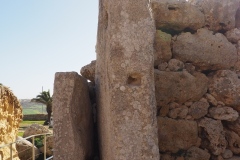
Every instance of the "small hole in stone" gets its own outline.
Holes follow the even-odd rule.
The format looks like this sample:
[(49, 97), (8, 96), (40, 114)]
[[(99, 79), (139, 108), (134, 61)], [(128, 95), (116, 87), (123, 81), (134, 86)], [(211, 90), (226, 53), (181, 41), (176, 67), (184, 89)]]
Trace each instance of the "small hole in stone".
[(141, 85), (141, 75), (138, 73), (134, 73), (130, 75), (129, 74), (127, 81), (127, 83), (128, 85), (139, 86)]
[(169, 5), (168, 10), (174, 10), (174, 11), (178, 9), (174, 6), (170, 6)]

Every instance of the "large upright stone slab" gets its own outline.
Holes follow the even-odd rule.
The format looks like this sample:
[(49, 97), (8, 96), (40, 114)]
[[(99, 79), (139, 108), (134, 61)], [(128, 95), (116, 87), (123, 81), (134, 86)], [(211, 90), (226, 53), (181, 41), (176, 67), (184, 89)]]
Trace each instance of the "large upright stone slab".
[(100, 11), (99, 14), (97, 52), (96, 74), (95, 79), (98, 104), (97, 103), (98, 120), (101, 160), (124, 160), (128, 159), (135, 160), (159, 160), (159, 155), (157, 135), (157, 127), (155, 101), (154, 88), (154, 80), (153, 63), (154, 59), (153, 52), (153, 44), (156, 31), (149, 7), (150, 5), (148, 0), (123, 0), (119, 1), (111, 0), (99, 0), (99, 7)]
[(60, 72), (55, 74), (54, 88), (53, 103), (53, 114), (54, 122), (53, 126), (54, 132), (54, 159), (63, 160), (83, 160), (92, 159), (92, 151), (93, 145), (92, 141), (93, 137), (93, 125), (91, 105), (89, 97), (88, 85), (86, 79), (82, 77), (75, 72)]

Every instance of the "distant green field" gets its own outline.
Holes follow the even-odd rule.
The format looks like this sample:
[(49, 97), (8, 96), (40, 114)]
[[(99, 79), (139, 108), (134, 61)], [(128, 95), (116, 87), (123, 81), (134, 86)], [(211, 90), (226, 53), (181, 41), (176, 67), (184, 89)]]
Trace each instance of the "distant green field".
[(34, 107), (28, 108), (23, 108), (23, 113), (24, 115), (29, 114), (47, 114), (45, 106), (44, 106), (42, 110), (42, 106), (36, 107), (38, 106)]
[(38, 103), (31, 102), (31, 100), (29, 99), (24, 99), (20, 100), (20, 101), (23, 111), (23, 113), (24, 115), (29, 114), (47, 114), (46, 110), (46, 106)]

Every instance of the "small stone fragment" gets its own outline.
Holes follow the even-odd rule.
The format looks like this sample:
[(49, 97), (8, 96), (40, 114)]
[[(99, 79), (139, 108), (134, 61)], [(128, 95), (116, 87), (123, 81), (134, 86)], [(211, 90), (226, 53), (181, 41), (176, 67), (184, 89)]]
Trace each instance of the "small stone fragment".
[(227, 31), (225, 35), (226, 35), (226, 37), (229, 41), (233, 43), (237, 43), (240, 39), (240, 29), (236, 28), (233, 29), (228, 31)]
[(171, 48), (171, 35), (161, 31), (162, 30), (157, 30), (155, 35), (154, 48), (154, 66), (156, 66), (163, 62), (166, 62), (171, 59), (172, 55)]
[(170, 59), (168, 63), (168, 67), (170, 70), (171, 71), (182, 71), (184, 67), (184, 63), (179, 60), (175, 59)]
[(194, 119), (198, 119), (205, 116), (206, 114), (207, 116), (209, 105), (207, 102), (196, 101), (198, 102), (195, 102), (190, 106), (189, 111), (189, 115), (191, 115)]
[(217, 106), (218, 104), (217, 100), (210, 94), (208, 93), (206, 93), (205, 96), (209, 103), (214, 106)]
[(209, 109), (209, 113), (212, 118), (219, 120), (233, 121), (237, 120), (237, 119), (239, 116), (238, 112), (233, 109), (234, 108), (223, 106), (225, 107), (212, 107)]
[(226, 138), (228, 142), (228, 148), (235, 154), (240, 154), (240, 139), (239, 135), (238, 135), (234, 132), (229, 130), (225, 130)]
[(81, 68), (80, 72), (83, 77), (91, 81), (91, 82), (95, 82), (95, 74), (96, 60), (92, 61), (91, 62), (91, 63)]
[(226, 149), (224, 153), (222, 155), (223, 158), (228, 159), (226, 158), (231, 158), (233, 156), (233, 152), (229, 149)]
[(194, 146), (190, 148), (189, 148), (186, 153), (186, 156), (184, 157), (185, 159), (183, 160), (209, 160), (210, 158), (210, 154), (206, 151)]
[(210, 152), (215, 155), (219, 155), (223, 153), (225, 151), (227, 143), (225, 137), (224, 131), (223, 130), (223, 126), (220, 120), (214, 120), (210, 118), (205, 117), (199, 121), (198, 126), (200, 127), (201, 131), (200, 135), (202, 140), (202, 147), (209, 149)]

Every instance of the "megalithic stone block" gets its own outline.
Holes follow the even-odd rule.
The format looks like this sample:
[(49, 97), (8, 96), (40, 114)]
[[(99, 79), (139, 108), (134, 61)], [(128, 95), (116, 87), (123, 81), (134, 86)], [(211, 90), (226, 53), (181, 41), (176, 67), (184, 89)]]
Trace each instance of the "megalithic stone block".
[(61, 160), (86, 160), (92, 158), (93, 144), (93, 124), (91, 104), (90, 101), (87, 80), (79, 75), (75, 72), (60, 72), (55, 74), (54, 88), (53, 101), (53, 116), (54, 122), (53, 126), (54, 134), (54, 159)]
[(154, 60), (153, 51), (153, 45), (155, 33), (156, 32), (153, 18), (152, 18), (149, 0), (123, 0), (119, 1), (111, 0), (99, 0), (99, 17), (98, 30), (97, 45), (96, 49), (97, 53), (97, 58), (95, 78), (96, 85), (98, 122), (101, 159), (106, 160), (159, 160), (159, 153), (157, 135), (157, 128), (155, 99), (154, 82), (154, 71), (153, 64)]

